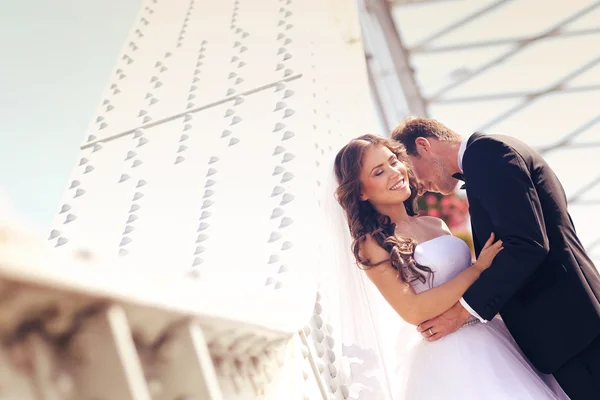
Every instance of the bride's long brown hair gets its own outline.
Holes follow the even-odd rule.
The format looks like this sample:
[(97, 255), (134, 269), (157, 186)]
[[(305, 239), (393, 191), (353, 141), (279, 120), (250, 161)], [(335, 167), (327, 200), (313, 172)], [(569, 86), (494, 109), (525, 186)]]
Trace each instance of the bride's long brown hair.
[(368, 148), (376, 146), (385, 146), (406, 166), (411, 194), (409, 198), (403, 202), (408, 216), (416, 216), (416, 198), (418, 194), (418, 188), (417, 181), (408, 161), (408, 157), (402, 145), (391, 140), (372, 134), (367, 134), (352, 140), (339, 151), (335, 159), (335, 172), (338, 184), (336, 192), (336, 198), (346, 213), (350, 231), (353, 238), (352, 249), (357, 263), (366, 267), (373, 267), (379, 265), (387, 260), (374, 263), (360, 255), (360, 244), (365, 241), (366, 235), (370, 234), (377, 243), (388, 252), (390, 256), (389, 260), (393, 268), (397, 270), (401, 279), (405, 282), (413, 282), (417, 280), (426, 283), (425, 273), (432, 274), (432, 269), (419, 265), (414, 258), (414, 253), (417, 243), (413, 239), (399, 236), (395, 234), (395, 225), (388, 216), (379, 213), (370, 202), (361, 200), (362, 185), (360, 179), (364, 153)]

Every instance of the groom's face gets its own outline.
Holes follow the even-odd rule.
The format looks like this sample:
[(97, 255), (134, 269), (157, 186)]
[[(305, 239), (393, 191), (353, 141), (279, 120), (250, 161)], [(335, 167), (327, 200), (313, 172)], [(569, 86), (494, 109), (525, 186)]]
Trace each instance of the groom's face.
[(429, 152), (428, 154), (422, 154), (419, 156), (410, 156), (412, 166), (416, 177), (422, 187), (420, 194), (427, 192), (436, 192), (445, 195), (453, 193), (456, 187), (457, 180), (452, 177), (452, 173), (443, 158), (433, 153)]

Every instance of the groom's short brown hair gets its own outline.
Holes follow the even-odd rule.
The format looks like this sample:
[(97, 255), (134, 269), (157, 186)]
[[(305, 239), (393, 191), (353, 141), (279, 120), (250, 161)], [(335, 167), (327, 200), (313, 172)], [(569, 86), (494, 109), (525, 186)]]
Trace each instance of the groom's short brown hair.
[(392, 131), (390, 137), (404, 145), (408, 154), (414, 156), (418, 155), (415, 142), (418, 137), (430, 138), (434, 138), (441, 141), (461, 141), (460, 136), (449, 128), (436, 120), (422, 117), (407, 117)]

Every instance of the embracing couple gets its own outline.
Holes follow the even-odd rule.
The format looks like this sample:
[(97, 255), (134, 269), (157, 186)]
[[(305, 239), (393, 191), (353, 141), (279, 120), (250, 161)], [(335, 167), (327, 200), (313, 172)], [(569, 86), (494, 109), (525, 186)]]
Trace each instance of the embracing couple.
[[(464, 138), (437, 121), (425, 118), (408, 118), (393, 131), (390, 139), (368, 134), (352, 140), (340, 150), (335, 159), (335, 171), (338, 185), (336, 196), (346, 214), (353, 240), (352, 250), (358, 263), (392, 308), (406, 321), (416, 326), (423, 338), (410, 351), (407, 382), (398, 396), (410, 400), (459, 399), (463, 400), (552, 399), (592, 400), (600, 397), (600, 276), (581, 244), (567, 210), (567, 200), (560, 182), (541, 156), (525, 144), (511, 137), (476, 133)], [(415, 199), (425, 191), (452, 194), (459, 180), (463, 181), (469, 203), (473, 238), (477, 260), (473, 263), (470, 250), (466, 243), (452, 235), (441, 219), (416, 215)]]

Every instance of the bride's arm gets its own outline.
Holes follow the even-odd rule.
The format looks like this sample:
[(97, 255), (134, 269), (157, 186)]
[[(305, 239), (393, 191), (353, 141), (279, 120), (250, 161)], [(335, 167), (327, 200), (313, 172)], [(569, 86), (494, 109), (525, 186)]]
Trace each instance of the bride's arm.
[(386, 260), (375, 267), (367, 267), (366, 273), (387, 301), (402, 318), (407, 322), (414, 325), (418, 325), (425, 321), (441, 314), (456, 304), (465, 292), (479, 277), (482, 271), (488, 267), (497, 253), (502, 250), (502, 242), (498, 241), (494, 244), (492, 235), (483, 249), (477, 262), (449, 281), (433, 288), (417, 294), (410, 284), (401, 280), (397, 270), (393, 268), (389, 260), (389, 253), (378, 245), (369, 235), (361, 245), (361, 255), (370, 260)]

